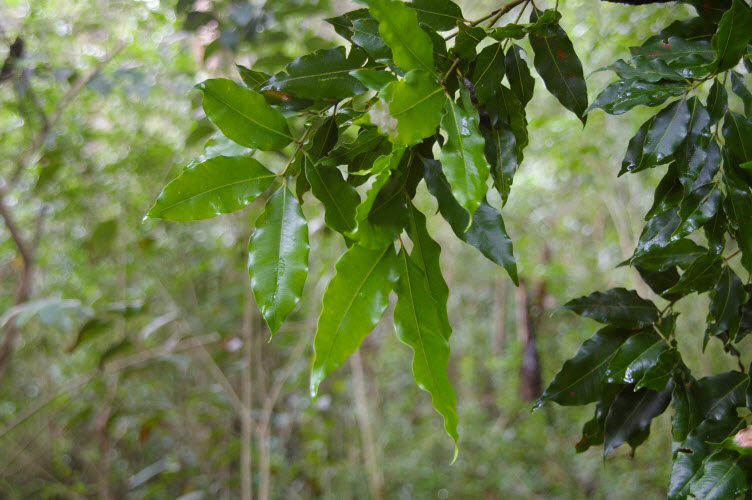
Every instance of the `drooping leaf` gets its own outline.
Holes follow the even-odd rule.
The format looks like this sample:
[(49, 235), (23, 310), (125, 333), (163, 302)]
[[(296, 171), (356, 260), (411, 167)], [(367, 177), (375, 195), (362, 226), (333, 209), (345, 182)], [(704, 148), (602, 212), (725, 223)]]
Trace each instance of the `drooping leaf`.
[(293, 140), (287, 123), (283, 115), (268, 104), (262, 95), (226, 79), (210, 79), (199, 84), (196, 88), (203, 93), (202, 105), (208, 117), (222, 132), (226, 137), (243, 146), (267, 151), (280, 150)]
[(516, 139), (514, 134), (511, 129), (503, 122), (499, 122), (493, 127), (485, 127), (481, 125), (480, 129), (485, 141), (484, 153), (491, 170), (491, 174), (494, 184), (502, 199), (502, 203), (506, 204), (509, 196), (513, 180), (517, 167), (517, 156)]
[[(529, 35), (529, 40), (534, 52), (534, 65), (549, 91), (558, 99), (565, 108), (573, 112), (584, 124), (586, 120), (585, 111), (588, 107), (587, 91), (581, 63), (575, 52), (572, 44), (566, 33), (556, 22), (548, 25), (538, 33)], [(536, 22), (544, 13), (534, 8), (529, 19), (532, 23)]]
[(645, 220), (649, 220), (656, 215), (676, 206), (680, 203), (684, 194), (684, 188), (679, 179), (679, 165), (674, 161), (669, 167), (665, 175), (656, 188), (654, 196), (654, 201), (652, 206), (645, 216)]
[(632, 258), (634, 260), (639, 258), (647, 254), (668, 246), (672, 242), (677, 240), (683, 236), (674, 234), (681, 221), (678, 215), (678, 208), (674, 207), (656, 215), (649, 220), (645, 226), (639, 238), (638, 243)]
[(591, 318), (602, 323), (627, 328), (637, 329), (652, 325), (658, 320), (658, 310), (651, 301), (641, 298), (635, 291), (622, 288), (614, 288), (604, 292), (595, 292), (589, 295), (574, 299), (561, 307), (571, 310), (582, 316)]
[(517, 165), (522, 162), (524, 149), (528, 144), (527, 120), (524, 108), (522, 104), (517, 97), (510, 89), (503, 85), (499, 84), (499, 89), (494, 94), (494, 98), (487, 103), (485, 107), (490, 119), (492, 127), (509, 128), (514, 133), (517, 159)]
[(564, 406), (578, 406), (598, 401), (601, 397), (604, 386), (601, 382), (609, 364), (620, 348), (633, 332), (629, 330), (608, 326), (596, 332), (591, 339), (585, 341), (574, 356), (564, 364), (551, 383), (536, 403), (534, 408), (538, 407), (547, 401), (553, 401)]
[(703, 348), (707, 345), (708, 339), (712, 336), (718, 336), (727, 332), (729, 339), (734, 339), (739, 329), (741, 318), (741, 307), (746, 302), (748, 297), (741, 280), (731, 268), (725, 265), (722, 270), (719, 281), (711, 293), (711, 301), (707, 319), (708, 323), (703, 344)]
[(654, 83), (646, 82), (637, 77), (624, 80), (620, 80), (611, 84), (599, 94), (595, 101), (590, 105), (586, 112), (598, 107), (610, 114), (615, 115), (621, 114), (641, 105), (654, 107), (661, 104), (671, 97), (677, 97), (688, 91), (688, 83), (680, 82), (660, 82)]
[(407, 204), (409, 215), (409, 223), (407, 231), (413, 244), (413, 248), (410, 254), (410, 259), (424, 271), (428, 289), (433, 300), (438, 314), (441, 326), (440, 330), (443, 336), (448, 339), (452, 331), (449, 321), (447, 310), (447, 305), (449, 290), (441, 271), (439, 258), (441, 250), (441, 246), (431, 238), (426, 227), (426, 218), (409, 200)]
[(731, 71), (731, 78), (732, 90), (742, 101), (744, 108), (744, 115), (748, 118), (752, 118), (752, 94), (746, 85), (743, 77), (738, 73), (734, 71)]
[(672, 406), (675, 410), (675, 414), (672, 418), (672, 435), (675, 442), (683, 442), (687, 438), (688, 434), (696, 428), (704, 419), (701, 407), (699, 389), (696, 380), (689, 375), (680, 375), (677, 379), (672, 396)]
[(701, 397), (703, 411), (706, 418), (720, 420), (730, 415), (735, 416), (734, 408), (746, 405), (746, 393), (750, 382), (748, 374), (735, 371), (730, 371), (716, 375), (702, 378), (698, 382), (699, 393)]
[(323, 49), (296, 59), (288, 64), (285, 70), (275, 75), (260, 88), (264, 90), (272, 90), (310, 99), (329, 99), (338, 100), (357, 95), (367, 89), (349, 73), (362, 66), (365, 61), (365, 57), (362, 51), (351, 50), (347, 58), (344, 46), (330, 49)]
[(310, 184), (313, 195), (322, 202), (325, 208), (325, 221), (328, 226), (341, 233), (352, 231), (356, 225), (355, 216), (357, 207), (360, 202), (360, 198), (355, 188), (346, 182), (337, 168), (320, 165), (312, 165), (310, 161), (306, 160), (305, 165), (305, 176)]
[(644, 388), (634, 392), (631, 386), (626, 386), (617, 396), (610, 408), (605, 421), (604, 446), (604, 457), (620, 445), (633, 439), (637, 436), (648, 431), (653, 418), (663, 413), (669, 405), (671, 398), (671, 388), (659, 392)]
[(255, 228), (248, 245), (248, 269), (252, 291), (263, 316), (273, 335), (300, 299), (308, 272), (308, 258), (309, 250), (307, 222), (297, 200), (284, 184), (268, 199), (264, 212), (256, 221)]
[(670, 159), (676, 149), (686, 136), (690, 114), (686, 100), (677, 100), (646, 121), (629, 144), (626, 156), (622, 163), (622, 168), (619, 175), (629, 172), (637, 172), (664, 163)]
[(395, 64), (406, 72), (417, 69), (426, 71), (431, 75), (434, 71), (433, 47), (429, 36), (420, 28), (416, 11), (408, 7), (404, 2), (396, 0), (367, 0), (371, 13), (379, 22), (379, 31), (384, 42), (391, 48)]
[(441, 214), (451, 227), (457, 237), (480, 250), (483, 255), (493, 262), (505, 268), (515, 284), (518, 284), (516, 262), (514, 258), (512, 242), (506, 231), (502, 217), (493, 207), (483, 199), (471, 219), (466, 211), (453, 196), (450, 185), (446, 178), (438, 161), (422, 158), (425, 170), (425, 178), (427, 187), (430, 193), (436, 198)]
[(656, 365), (659, 355), (670, 348), (666, 342), (651, 329), (634, 335), (627, 340), (610, 362), (604, 376), (604, 381), (609, 384), (616, 383), (634, 384), (641, 380), (649, 369)]
[(728, 107), (728, 94), (723, 84), (716, 78), (711, 87), (707, 99), (707, 109), (711, 117), (710, 125), (714, 125), (720, 121), (727, 111)]
[(727, 70), (735, 66), (746, 51), (747, 45), (752, 38), (752, 13), (748, 5), (743, 0), (733, 0), (731, 7), (723, 16), (720, 21), (717, 33), (712, 37), (711, 44), (717, 55), (711, 65), (712, 71), (719, 72)]
[(576, 453), (581, 453), (587, 450), (592, 446), (602, 445), (604, 441), (605, 421), (611, 405), (622, 388), (620, 385), (610, 385), (602, 389), (601, 399), (596, 402), (594, 415), (592, 419), (583, 425), (582, 436), (579, 442), (575, 444)]
[(644, 387), (653, 390), (661, 391), (665, 390), (675, 371), (681, 367), (682, 363), (682, 359), (678, 350), (673, 347), (662, 352), (659, 356), (655, 364), (648, 369), (636, 385), (635, 389), (638, 390)]
[(409, 8), (414, 9), (417, 13), (418, 22), (429, 26), (437, 31), (446, 31), (457, 27), (458, 21), (463, 21), (463, 15), (459, 6), (450, 0), (415, 0), (406, 4)]
[(336, 273), (328, 285), (324, 294), (322, 311), (318, 321), (314, 342), (314, 358), (310, 388), (312, 397), (316, 395), (320, 382), (329, 374), (340, 366), (360, 345), (365, 337), (376, 325), (382, 316), (388, 304), (388, 297), (399, 276), (398, 263), (392, 243), (380, 250), (365, 249), (356, 244), (341, 256), (336, 265)]
[(446, 99), (443, 93), (443, 89), (431, 75), (425, 71), (413, 70), (408, 73), (404, 79), (389, 84), (383, 88), (379, 95), (388, 105), (388, 112), (381, 123), (375, 117), (377, 106), (372, 107), (370, 113), (372, 122), (377, 124), (381, 132), (389, 135), (396, 147), (416, 144), (426, 137), (434, 134), (441, 120), (442, 110)]
[(217, 156), (187, 168), (175, 179), (166, 185), (146, 217), (181, 221), (206, 219), (239, 210), (245, 207), (267, 189), (276, 176), (260, 164), (257, 160), (247, 157), (233, 157)]
[(442, 321), (427, 282), (426, 274), (407, 254), (404, 247), (398, 255), (400, 275), (396, 291), (398, 300), (394, 310), (394, 320), (395, 330), (400, 340), (412, 348), (413, 352), (412, 369), (415, 380), (419, 387), (431, 394), (433, 405), (437, 412), (443, 416), (445, 430), (456, 442), (458, 438), (457, 429), (456, 396), (447, 376), (447, 367), (450, 353), (450, 349), (447, 338), (442, 334)]
[(535, 81), (531, 75), (528, 65), (522, 57), (524, 50), (512, 43), (505, 56), (505, 63), (507, 79), (511, 89), (521, 102), (523, 107), (533, 98)]
[(711, 289), (717, 282), (721, 272), (721, 261), (716, 254), (711, 253), (700, 257), (694, 261), (682, 275), (678, 283), (668, 291), (672, 293), (678, 293), (683, 295), (695, 292), (702, 293)]
[(499, 83), (503, 78), (505, 74), (505, 57), (503, 48), (503, 44), (499, 42), (488, 46), (484, 48), (477, 57), (475, 61), (475, 67), (471, 79), (475, 89), (475, 96), (481, 104), (486, 104), (489, 99), (494, 93), (498, 91)]
[(724, 210), (728, 217), (731, 231), (735, 238), (739, 248), (742, 252), (742, 263), (747, 271), (752, 272), (752, 194), (748, 185), (737, 175), (732, 168), (726, 168), (723, 175), (727, 193), (724, 202)]
[(478, 128), (478, 116), (471, 110), (464, 109), (451, 100), (447, 100), (445, 107), (445, 113), (441, 123), (442, 129), (448, 133), (448, 139), (442, 149), (441, 158), (444, 172), (451, 186), (452, 193), (459, 203), (472, 216), (487, 192), (486, 181), (490, 173), (490, 168), (484, 157), (485, 144)]
[(726, 148), (728, 148), (741, 163), (752, 161), (752, 118), (747, 118), (740, 114), (729, 111), (724, 115), (723, 133)]
[(693, 241), (685, 238), (681, 238), (668, 244), (664, 247), (660, 247), (631, 260), (633, 265), (656, 271), (664, 271), (675, 266), (685, 267), (690, 265), (699, 257), (707, 253), (707, 249), (698, 245)]

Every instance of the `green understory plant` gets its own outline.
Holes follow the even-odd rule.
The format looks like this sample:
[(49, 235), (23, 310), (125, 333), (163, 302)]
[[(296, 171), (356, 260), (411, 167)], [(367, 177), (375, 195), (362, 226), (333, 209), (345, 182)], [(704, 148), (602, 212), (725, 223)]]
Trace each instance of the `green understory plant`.
[[(300, 300), (308, 270), (308, 225), (300, 205), (315, 198), (324, 208), (326, 226), (341, 235), (347, 247), (325, 292), (315, 335), (310, 390), (314, 397), (322, 380), (344, 363), (380, 321), (395, 291), (394, 324), (398, 338), (413, 349), (412, 371), (417, 384), (428, 392), (449, 436), (457, 443), (456, 397), (447, 374), (451, 328), (446, 305), (449, 291), (439, 266), (440, 247), (426, 230), (426, 217), (412, 201), (423, 182), (455, 235), (504, 268), (516, 285), (518, 278), (513, 248), (500, 211), (487, 200), (488, 188), (497, 189), (503, 207), (528, 143), (526, 108), (536, 90), (529, 60), (548, 91), (586, 127), (588, 113), (598, 109), (617, 116), (639, 106), (661, 107), (629, 142), (619, 175), (667, 165), (633, 256), (622, 264), (634, 266), (662, 305), (620, 287), (572, 300), (565, 308), (605, 324), (562, 368), (536, 404), (595, 405), (595, 417), (585, 424), (577, 452), (602, 444), (605, 456), (625, 442), (634, 449), (648, 437), (651, 420), (673, 405), (674, 462), (668, 497), (732, 498), (750, 491), (749, 443), (736, 434), (748, 426), (752, 392), (739, 344), (752, 329), (752, 94), (743, 72), (751, 72), (752, 11), (744, 0), (688, 1), (698, 15), (672, 23), (605, 69), (618, 77), (590, 105), (582, 66), (556, 8), (543, 9), (531, 0), (512, 0), (480, 19), (469, 22), (452, 0), (368, 0), (365, 7), (327, 20), (349, 44), (304, 55), (273, 76), (238, 65), (242, 85), (226, 79), (210, 79), (198, 85), (205, 113), (221, 133), (209, 142), (204, 152), (164, 189), (146, 217), (173, 220), (200, 220), (239, 210), (264, 194), (267, 204), (248, 243), (248, 268), (253, 295), (273, 335)], [(675, 302), (695, 293), (710, 295), (705, 343), (716, 337), (739, 362), (739, 370), (696, 379), (684, 363), (676, 330)], [(288, 160), (285, 168), (273, 172), (253, 157), (256, 151), (282, 153)], [(495, 26), (507, 13), (514, 19), (501, 26)]]

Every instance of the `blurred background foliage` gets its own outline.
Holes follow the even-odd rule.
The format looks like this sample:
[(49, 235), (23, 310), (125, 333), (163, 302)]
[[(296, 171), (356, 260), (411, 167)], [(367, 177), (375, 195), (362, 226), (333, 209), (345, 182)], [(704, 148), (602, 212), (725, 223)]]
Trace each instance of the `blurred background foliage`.
[[(631, 286), (650, 296), (633, 270), (614, 267), (630, 255), (660, 174), (615, 178), (627, 142), (647, 115), (639, 110), (618, 118), (594, 112), (585, 130), (541, 91), (529, 108), (530, 144), (504, 212), (524, 284), (516, 290), (503, 271), (457, 240), (443, 220), (429, 220), (429, 229), (443, 245), (442, 261), (450, 289), (449, 310), (454, 329), (450, 375), (458, 394), (461, 454), (451, 466), (452, 447), (426, 394), (415, 387), (408, 369), (410, 353), (386, 326), (379, 326), (348, 365), (327, 379), (317, 401), (307, 395), (313, 329), (322, 294), (343, 243), (325, 227), (315, 204), (303, 205), (311, 226), (311, 271), (303, 301), (272, 343), (250, 295), (243, 249), (263, 201), (231, 216), (187, 224), (141, 220), (161, 188), (195, 155), (219, 154), (229, 146), (204, 118), (192, 85), (212, 75), (237, 78), (235, 63), (274, 73), (298, 55), (343, 42), (323, 20), (359, 6), (340, 0), (233, 1), (229, 0), (5, 0), (0, 7), (0, 61), (14, 60), (0, 87), (0, 202), (6, 224), (0, 227), (0, 324), (3, 344), (13, 341), (0, 365), (0, 498), (218, 498), (664, 498), (671, 458), (668, 413), (654, 424), (650, 440), (632, 457), (622, 448), (604, 463), (597, 449), (575, 455), (580, 428), (593, 410), (546, 407), (531, 415), (531, 396), (597, 327), (555, 309), (570, 298), (614, 286)], [(563, 20), (588, 73), (626, 55), (625, 48), (689, 12), (680, 6), (627, 7), (590, 0), (560, 1)], [(699, 353), (704, 320), (688, 302), (680, 320), (680, 339)], [(733, 365), (713, 343), (702, 357), (684, 358), (698, 377)], [(479, 18), (498, 5), (487, 0), (462, 4), (468, 18)], [(598, 72), (588, 79), (591, 97), (606, 85), (608, 76)], [(423, 187), (422, 210), (435, 210)], [(17, 39), (22, 40), (22, 57), (11, 56)], [(264, 163), (286, 161), (267, 153)]]

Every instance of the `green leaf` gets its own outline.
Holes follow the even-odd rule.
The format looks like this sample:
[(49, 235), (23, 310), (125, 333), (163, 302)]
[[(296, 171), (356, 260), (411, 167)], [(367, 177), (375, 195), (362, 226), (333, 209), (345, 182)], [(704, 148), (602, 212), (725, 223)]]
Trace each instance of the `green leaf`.
[(395, 0), (367, 0), (372, 15), (379, 20), (379, 31), (383, 40), (392, 50), (395, 64), (406, 72), (418, 69), (426, 71), (430, 74), (434, 72), (433, 47), (430, 38), (419, 26), (416, 12), (401, 1)]
[(698, 381), (699, 392), (701, 396), (703, 411), (706, 418), (720, 420), (726, 417), (735, 415), (734, 409), (740, 406), (745, 406), (747, 389), (750, 381), (748, 374), (735, 371), (730, 371), (717, 375), (703, 378)]
[(256, 91), (260, 89), (262, 85), (268, 81), (271, 76), (262, 72), (253, 70), (238, 64), (237, 63), (236, 67), (243, 82), (248, 87)]
[(720, 443), (711, 443), (713, 446), (734, 451), (742, 455), (752, 455), (752, 447), (749, 446), (749, 433), (752, 429), (751, 425), (740, 431), (733, 437), (729, 437)]
[(256, 221), (255, 228), (248, 245), (248, 270), (252, 289), (255, 299), (273, 336), (300, 299), (308, 272), (308, 262), (309, 248), (307, 223), (297, 200), (284, 184), (268, 199), (264, 212)]
[(210, 79), (199, 84), (196, 88), (203, 93), (202, 105), (208, 117), (223, 133), (227, 137), (240, 145), (265, 151), (280, 150), (293, 140), (287, 122), (281, 113), (267, 104), (263, 96), (226, 79)]
[(738, 73), (734, 71), (731, 71), (731, 78), (732, 90), (742, 101), (744, 108), (744, 115), (749, 118), (752, 118), (752, 94), (746, 85), (743, 77)]
[(652, 390), (661, 391), (665, 390), (674, 372), (682, 366), (682, 359), (678, 349), (672, 348), (664, 351), (659, 355), (655, 364), (648, 369), (636, 385), (635, 389), (638, 390), (644, 387)]
[(405, 5), (417, 12), (417, 19), (419, 23), (425, 24), (438, 31), (446, 31), (457, 27), (457, 23), (464, 20), (462, 12), (459, 6), (450, 0), (415, 0)]
[(729, 339), (734, 339), (738, 333), (741, 319), (741, 308), (748, 299), (743, 283), (730, 267), (724, 265), (720, 278), (711, 295), (711, 300), (707, 319), (708, 323), (704, 339), (703, 350), (711, 336), (718, 336), (727, 333)]
[(684, 442), (688, 435), (692, 431), (703, 421), (704, 417), (701, 410), (699, 389), (696, 380), (690, 376), (686, 378), (683, 376), (679, 376), (673, 390), (672, 401), (672, 406), (675, 410), (675, 414), (672, 418), (672, 434), (674, 442)]
[(643, 280), (656, 294), (660, 295), (667, 300), (672, 301), (681, 298), (680, 296), (665, 293), (677, 283), (680, 277), (675, 267), (671, 267), (663, 271), (655, 271), (638, 266), (634, 266)]
[(696, 98), (692, 97), (687, 101), (690, 112), (687, 136), (675, 151), (674, 156), (679, 167), (679, 180), (684, 186), (684, 196), (688, 195), (695, 186), (697, 180), (702, 178), (701, 182), (697, 187), (703, 186), (712, 181), (720, 166), (721, 154), (717, 142), (711, 140), (710, 126), (712, 119), (709, 113)]
[(724, 117), (723, 134), (725, 141), (725, 145), (741, 163), (752, 161), (752, 118), (747, 119), (743, 115), (728, 111)]
[(646, 215), (644, 220), (649, 220), (656, 215), (676, 206), (680, 203), (684, 194), (684, 189), (678, 177), (678, 164), (674, 162), (669, 165), (667, 172), (656, 188), (655, 192), (653, 205)]
[(702, 476), (692, 482), (689, 493), (695, 498), (706, 500), (722, 500), (736, 498), (749, 490), (749, 484), (747, 478), (747, 471), (740, 465), (741, 457), (736, 453), (722, 450), (712, 454), (704, 464)]
[(528, 65), (522, 57), (524, 50), (512, 43), (505, 56), (506, 75), (511, 89), (521, 102), (523, 107), (533, 98), (535, 81), (531, 75)]
[(77, 347), (101, 334), (113, 325), (113, 319), (94, 317), (87, 320), (79, 330), (76, 338), (73, 344), (70, 345), (65, 351), (69, 353), (73, 352)]
[(364, 86), (371, 90), (380, 91), (388, 84), (397, 80), (396, 76), (391, 71), (378, 70), (370, 68), (364, 68), (356, 70), (350, 72), (350, 74), (360, 81)]
[(681, 220), (672, 237), (675, 235), (687, 236), (709, 222), (718, 211), (721, 205), (722, 194), (716, 183), (711, 181), (710, 183), (697, 187), (683, 200), (678, 214)]
[(553, 401), (564, 406), (579, 406), (598, 401), (601, 397), (604, 386), (602, 380), (609, 363), (632, 333), (632, 331), (611, 326), (606, 326), (594, 334), (592, 338), (584, 342), (578, 350), (574, 357), (567, 361), (556, 375), (551, 383), (536, 403), (534, 409), (540, 407), (544, 402)]
[(605, 421), (604, 444), (604, 457), (608, 456), (613, 450), (622, 444), (631, 440), (642, 433), (648, 432), (652, 419), (665, 411), (671, 401), (671, 388), (660, 392), (647, 389), (636, 391), (630, 386), (626, 386), (617, 396), (610, 408)]
[(318, 322), (314, 342), (314, 360), (311, 375), (310, 391), (312, 396), (316, 395), (320, 382), (329, 374), (340, 366), (360, 345), (365, 337), (378, 323), (388, 304), (388, 297), (398, 279), (399, 275), (397, 257), (392, 243), (380, 250), (365, 249), (356, 244), (341, 256), (336, 265), (336, 274), (329, 283), (323, 297), (323, 307)]
[(570, 301), (562, 307), (570, 310), (582, 316), (591, 318), (602, 323), (627, 328), (637, 329), (652, 325), (658, 321), (658, 310), (651, 301), (641, 298), (635, 291), (622, 288), (614, 288), (604, 292), (597, 292)]
[(506, 204), (509, 196), (513, 180), (517, 167), (516, 137), (510, 128), (503, 121), (496, 124), (498, 125), (489, 128), (481, 125), (480, 129), (485, 141), (484, 155), (491, 169), (491, 175), (494, 181), (494, 185), (501, 196), (502, 200), (502, 204)]
[(379, 23), (374, 17), (367, 15), (357, 19), (352, 19), (352, 35), (350, 39), (354, 44), (364, 49), (373, 60), (392, 59), (392, 52), (381, 37), (379, 31)]
[(630, 64), (620, 59), (616, 61), (610, 66), (602, 68), (599, 71), (608, 69), (614, 71), (623, 80), (638, 79), (645, 82), (654, 83), (664, 80), (677, 81), (685, 80), (685, 78), (672, 68), (662, 59), (658, 59), (654, 57), (640, 56), (635, 56), (631, 58)]
[(514, 134), (517, 160), (517, 165), (522, 162), (524, 149), (528, 144), (528, 139), (527, 122), (524, 107), (515, 94), (508, 88), (503, 85), (499, 84), (499, 89), (494, 95), (494, 99), (486, 104), (486, 111), (488, 112), (492, 127), (502, 127), (510, 128)]
[(711, 253), (701, 257), (694, 261), (682, 275), (678, 283), (668, 291), (671, 293), (678, 293), (683, 295), (695, 292), (702, 293), (709, 290), (714, 287), (717, 282), (721, 272), (721, 261), (717, 255)]
[(674, 152), (687, 135), (690, 116), (687, 100), (678, 100), (669, 105), (642, 125), (640, 129), (630, 142), (619, 175), (629, 172), (637, 172), (669, 161)]
[(262, 86), (262, 89), (283, 92), (290, 95), (304, 97), (310, 99), (328, 99), (339, 100), (356, 95), (367, 90), (357, 79), (350, 75), (350, 71), (360, 68), (366, 60), (362, 51), (352, 50), (347, 58), (344, 46), (330, 49), (323, 49), (296, 59), (288, 64), (284, 71), (278, 73)]
[[(374, 105), (369, 113), (372, 121), (378, 125), (381, 132), (389, 135), (396, 147), (418, 144), (423, 138), (434, 135), (441, 119), (442, 108), (446, 99), (443, 93), (443, 89), (431, 75), (424, 71), (415, 70), (408, 72), (404, 79), (389, 84), (383, 88), (379, 95), (388, 105), (388, 113)], [(385, 115), (380, 123), (376, 118), (377, 111)]]
[(486, 31), (481, 26), (473, 26), (462, 24), (459, 27), (458, 33), (455, 39), (455, 43), (450, 52), (452, 56), (463, 59), (468, 59), (475, 55), (477, 46), (487, 35)]
[(716, 78), (711, 87), (707, 99), (707, 109), (711, 117), (710, 125), (714, 125), (720, 121), (727, 111), (728, 107), (728, 94), (723, 84)]
[(425, 169), (425, 179), (428, 190), (436, 198), (441, 214), (451, 227), (457, 237), (469, 244), (478, 248), (483, 255), (493, 262), (505, 268), (514, 283), (518, 285), (516, 262), (514, 258), (512, 242), (506, 231), (503, 220), (499, 212), (483, 200), (471, 219), (466, 211), (452, 195), (451, 188), (438, 161), (422, 158)]
[(441, 272), (440, 261), (441, 246), (430, 237), (426, 227), (426, 217), (408, 200), (409, 222), (407, 231), (413, 244), (413, 248), (410, 254), (411, 259), (425, 274), (428, 289), (433, 300), (438, 314), (441, 326), (439, 330), (445, 338), (449, 339), (452, 331), (447, 312), (447, 305), (449, 290)]
[(746, 51), (748, 42), (752, 39), (752, 13), (746, 3), (741, 0), (733, 0), (731, 8), (724, 14), (720, 21), (717, 33), (712, 37), (711, 44), (717, 55), (711, 65), (712, 70), (718, 73), (734, 67), (739, 61)]
[[(748, 272), (752, 272), (752, 198), (749, 185), (739, 178), (731, 168), (726, 168), (724, 172), (724, 179), (727, 193), (724, 204), (724, 208), (731, 226), (731, 231), (735, 238), (739, 248), (742, 252), (742, 264)], [(752, 141), (748, 144), (752, 145)]]
[(325, 208), (325, 221), (327, 225), (336, 231), (344, 234), (355, 229), (356, 225), (355, 214), (360, 201), (360, 197), (354, 187), (346, 182), (337, 168), (320, 165), (313, 166), (306, 158), (305, 167), (305, 176), (310, 184), (313, 195), (322, 202)]
[(255, 159), (247, 157), (231, 157), (217, 156), (187, 168), (175, 179), (165, 187), (145, 217), (181, 221), (206, 219), (242, 209), (267, 189), (276, 176), (264, 167)]
[[(350, 169), (351, 171), (357, 171), (370, 172), (370, 167), (375, 159), (384, 155), (388, 155), (391, 151), (391, 145), (386, 136), (379, 134), (375, 127), (363, 128), (353, 142), (342, 144), (335, 149), (328, 153), (326, 157), (321, 160), (321, 164), (327, 166), (335, 166), (344, 164), (349, 165), (356, 164), (365, 168), (358, 168)], [(366, 157), (370, 158), (369, 161), (364, 161), (361, 166), (360, 160)]]
[(510, 23), (500, 27), (488, 28), (486, 30), (487, 35), (496, 40), (502, 42), (508, 39), (522, 39), (527, 35), (530, 24), (518, 24)]
[(666, 342), (651, 329), (634, 335), (627, 340), (610, 362), (604, 376), (604, 381), (609, 384), (616, 383), (634, 384), (641, 380), (649, 369), (656, 365), (659, 355), (670, 348)]
[(706, 420), (693, 430), (681, 444), (677, 452), (673, 462), (668, 495), (669, 500), (675, 500), (686, 499), (694, 483), (701, 478), (705, 471), (705, 466), (713, 455), (717, 452), (709, 443), (714, 442), (719, 442), (734, 434), (740, 429), (744, 427), (744, 420), (730, 416), (719, 421), (713, 420)]
[(612, 115), (622, 114), (640, 105), (649, 106), (657, 106), (663, 103), (670, 97), (677, 97), (685, 93), (689, 88), (686, 82), (665, 82), (651, 83), (643, 81), (637, 77), (621, 80), (611, 84), (599, 94), (595, 101), (587, 109), (586, 114), (595, 108), (600, 108)]
[(495, 43), (484, 48), (477, 57), (475, 61), (475, 67), (472, 75), (471, 80), (475, 88), (475, 96), (481, 104), (487, 103), (491, 96), (497, 92), (499, 87), (499, 83), (503, 78), (505, 74), (505, 57), (502, 43)]
[(709, 65), (716, 55), (709, 40), (699, 37), (664, 33), (652, 38), (640, 47), (631, 47), (630, 52), (633, 57), (641, 56), (663, 60), (673, 69), (684, 77), (689, 79), (703, 77), (710, 72)]
[(593, 446), (600, 445), (604, 443), (605, 420), (611, 405), (623, 386), (618, 385), (606, 386), (602, 391), (601, 400), (596, 402), (594, 415), (592, 419), (584, 424), (581, 440), (575, 445), (576, 453), (581, 453)]
[[(581, 63), (575, 52), (571, 42), (564, 30), (556, 23), (547, 26), (538, 34), (529, 34), (529, 40), (534, 52), (534, 64), (537, 71), (543, 80), (549, 92), (556, 97), (565, 108), (573, 112), (584, 124), (586, 120), (585, 111), (588, 107), (587, 91)], [(530, 18), (530, 22), (536, 22), (543, 12), (534, 8)]]
[(466, 209), (471, 216), (479, 206), (487, 191), (486, 182), (490, 173), (490, 166), (485, 162), (484, 153), (485, 143), (478, 128), (478, 118), (474, 110), (468, 111), (459, 106), (451, 100), (447, 100), (445, 107), (445, 114), (441, 121), (442, 129), (446, 131), (448, 135), (447, 142), (442, 146), (441, 160), (443, 164), (444, 172), (451, 186), (452, 193), (462, 207)]
[(442, 321), (427, 283), (426, 273), (409, 257), (403, 247), (398, 256), (400, 267), (400, 275), (397, 287), (397, 303), (394, 310), (394, 325), (398, 338), (413, 349), (412, 371), (416, 382), (420, 388), (430, 393), (435, 410), (444, 417), (444, 426), (446, 431), (456, 442), (458, 438), (457, 429), (456, 396), (447, 376), (447, 368), (450, 352), (450, 348), (447, 339), (442, 333)]
[(678, 240), (682, 235), (674, 235), (675, 230), (677, 229), (681, 221), (679, 217), (677, 208), (672, 208), (651, 218), (645, 226), (639, 238), (638, 243), (632, 258), (634, 260), (646, 254), (667, 246), (673, 241)]
[(667, 246), (657, 248), (631, 260), (632, 265), (639, 266), (656, 271), (665, 271), (675, 266), (679, 266), (683, 268), (690, 265), (699, 257), (707, 253), (707, 249), (698, 245), (692, 240), (681, 238), (668, 244)]

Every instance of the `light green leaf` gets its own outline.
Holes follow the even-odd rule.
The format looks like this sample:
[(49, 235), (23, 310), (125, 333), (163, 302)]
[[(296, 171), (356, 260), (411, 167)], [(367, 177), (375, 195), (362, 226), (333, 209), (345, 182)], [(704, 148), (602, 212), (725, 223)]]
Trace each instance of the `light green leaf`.
[(301, 298), (308, 271), (308, 260), (309, 248), (307, 223), (297, 199), (284, 184), (268, 199), (264, 213), (256, 220), (255, 229), (248, 244), (248, 270), (255, 299), (273, 335)]
[[(404, 79), (389, 84), (383, 88), (379, 95), (388, 105), (388, 120), (377, 123), (381, 132), (390, 135), (396, 147), (418, 144), (424, 138), (435, 134), (441, 118), (442, 107), (445, 100), (443, 89), (431, 75), (424, 71), (414, 70), (407, 73)], [(373, 122), (376, 123), (374, 106), (370, 113)]]
[(486, 182), (490, 173), (490, 167), (484, 157), (485, 142), (478, 129), (478, 119), (476, 113), (467, 111), (448, 99), (445, 106), (445, 114), (441, 121), (442, 129), (448, 133), (448, 139), (442, 148), (441, 159), (444, 168), (444, 172), (451, 186), (453, 195), (461, 205), (472, 216), (487, 192)]
[(395, 64), (407, 72), (418, 69), (434, 73), (433, 46), (429, 36), (419, 26), (416, 11), (408, 7), (404, 2), (397, 0), (367, 0), (372, 15), (379, 20), (379, 31), (384, 41), (392, 50)]
[(267, 151), (280, 150), (293, 140), (287, 123), (283, 115), (268, 104), (262, 95), (226, 79), (210, 79), (199, 84), (196, 88), (203, 93), (202, 105), (208, 117), (222, 132), (228, 138), (243, 146)]
[(328, 285), (323, 298), (323, 307), (318, 323), (314, 341), (315, 356), (311, 376), (310, 390), (312, 397), (316, 395), (320, 383), (329, 374), (340, 366), (360, 345), (365, 337), (376, 325), (382, 316), (388, 304), (388, 297), (399, 276), (397, 257), (392, 243), (380, 250), (365, 249), (356, 244), (341, 256), (336, 265), (336, 273)]
[(356, 227), (355, 217), (356, 209), (361, 200), (355, 188), (345, 181), (340, 171), (335, 167), (331, 167), (320, 164), (314, 166), (307, 156), (305, 162), (305, 176), (310, 184), (313, 195), (322, 202), (325, 208), (325, 221), (328, 226), (341, 233), (352, 231)]
[(457, 27), (457, 23), (463, 21), (463, 15), (459, 6), (450, 0), (414, 0), (406, 5), (410, 8), (414, 9), (417, 13), (418, 22), (429, 26), (438, 31), (446, 31)]
[(450, 353), (450, 349), (447, 338), (442, 334), (442, 321), (438, 313), (437, 305), (431, 295), (425, 272), (409, 257), (403, 247), (398, 257), (400, 268), (400, 276), (396, 291), (398, 299), (394, 312), (394, 321), (396, 333), (400, 340), (411, 347), (414, 351), (412, 368), (417, 385), (431, 394), (434, 408), (444, 417), (444, 426), (446, 431), (456, 442), (458, 438), (457, 429), (456, 396), (447, 376), (447, 367)]
[(267, 189), (276, 176), (253, 158), (217, 156), (187, 168), (174, 180), (165, 187), (146, 217), (181, 221), (206, 219), (241, 209), (257, 198), (261, 193)]

